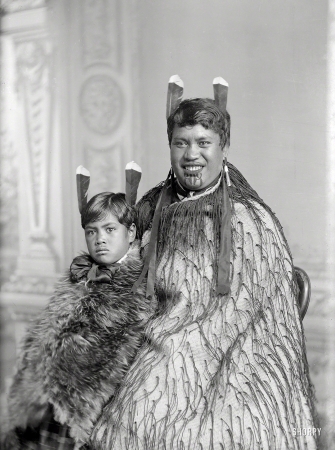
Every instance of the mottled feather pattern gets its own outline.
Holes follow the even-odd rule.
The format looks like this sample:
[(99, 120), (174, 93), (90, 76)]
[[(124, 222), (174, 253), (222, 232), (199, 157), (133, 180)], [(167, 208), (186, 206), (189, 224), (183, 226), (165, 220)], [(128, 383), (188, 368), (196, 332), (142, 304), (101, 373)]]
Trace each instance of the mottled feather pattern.
[(183, 92), (183, 83), (181, 79), (180, 79), (178, 75), (174, 75), (169, 79), (167, 95), (166, 114), (166, 118), (168, 119), (171, 114), (177, 109), (179, 105), (182, 100)]
[(214, 99), (215, 103), (221, 111), (225, 113), (226, 111), (227, 100), (228, 94), (228, 84), (223, 78), (219, 77), (218, 77), (213, 80)]
[[(297, 302), (297, 287), (293, 273), (293, 264), (288, 246), (277, 219), (237, 172), (232, 170), (233, 215), (232, 220), (231, 284), (230, 295), (215, 295), (218, 250), (220, 246), (219, 219), (221, 212), (221, 189), (198, 200), (178, 202), (163, 208), (158, 245), (156, 289), (159, 305), (159, 314), (150, 320), (146, 329), (150, 343), (142, 346), (113, 401), (107, 404), (93, 431), (91, 443), (95, 450), (115, 449), (122, 450), (233, 450), (310, 450), (318, 448), (314, 436), (295, 436), (292, 429), (313, 427), (314, 395), (309, 379), (304, 338)], [(143, 206), (145, 216), (159, 194), (159, 188), (150, 192), (139, 204), (139, 218)]]
[(136, 203), (138, 187), (141, 179), (142, 173), (140, 167), (136, 163), (132, 162), (127, 164), (125, 171), (126, 183), (125, 192), (125, 196), (126, 200), (129, 205), (134, 206)]
[(90, 175), (89, 171), (82, 166), (78, 166), (76, 173), (77, 194), (79, 210), (81, 214), (83, 210), (87, 203), (88, 189), (89, 189), (90, 181)]
[(143, 326), (156, 308), (145, 299), (142, 285), (136, 294), (130, 294), (130, 289), (142, 270), (142, 261), (139, 256), (139, 246), (135, 244), (122, 263), (111, 284), (99, 283), (71, 282), (69, 275), (60, 281), (47, 307), (31, 325), (24, 342), (20, 358), (10, 391), (9, 402), (9, 422), (12, 428), (24, 428), (28, 425), (37, 425), (48, 408), (50, 402), (53, 406), (56, 420), (70, 426), (70, 434), (78, 442), (83, 443), (87, 441), (91, 431), (105, 404), (114, 394), (143, 340)]

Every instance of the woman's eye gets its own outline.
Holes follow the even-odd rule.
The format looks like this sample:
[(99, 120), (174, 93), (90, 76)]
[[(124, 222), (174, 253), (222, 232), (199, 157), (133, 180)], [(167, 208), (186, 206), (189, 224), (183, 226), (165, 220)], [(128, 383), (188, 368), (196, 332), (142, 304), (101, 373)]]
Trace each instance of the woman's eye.
[(181, 141), (175, 141), (173, 144), (178, 147), (181, 148), (185, 147), (187, 144), (185, 142)]
[(115, 229), (113, 228), (107, 228), (107, 232), (110, 233)]
[(208, 141), (200, 141), (199, 144), (199, 146), (205, 146), (210, 144), (210, 142)]

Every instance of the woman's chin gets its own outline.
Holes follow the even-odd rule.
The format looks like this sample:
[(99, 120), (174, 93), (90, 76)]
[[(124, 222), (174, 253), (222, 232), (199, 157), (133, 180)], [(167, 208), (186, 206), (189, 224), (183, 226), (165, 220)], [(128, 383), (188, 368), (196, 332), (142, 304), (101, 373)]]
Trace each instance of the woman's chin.
[(184, 187), (190, 190), (196, 190), (201, 188), (203, 183), (201, 178), (199, 178), (196, 176), (184, 176), (183, 183)]

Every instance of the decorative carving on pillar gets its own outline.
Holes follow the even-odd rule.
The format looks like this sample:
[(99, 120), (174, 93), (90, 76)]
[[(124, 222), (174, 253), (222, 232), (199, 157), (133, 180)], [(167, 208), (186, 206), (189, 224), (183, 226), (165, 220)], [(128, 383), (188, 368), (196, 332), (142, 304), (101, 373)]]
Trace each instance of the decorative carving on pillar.
[(82, 43), (83, 41), (82, 51), (83, 65), (86, 67), (94, 64), (103, 62), (114, 68), (118, 68), (120, 64), (119, 43), (119, 39), (118, 0), (82, 0), (81, 15), (82, 13)]
[(118, 192), (124, 178), (123, 174), (124, 174), (121, 161), (122, 148), (119, 146), (114, 146), (102, 149), (90, 148), (86, 148), (85, 154), (85, 159), (90, 170), (91, 176), (90, 195), (92, 196), (100, 192), (109, 191), (114, 192)]
[(91, 194), (107, 190), (119, 191), (124, 190), (123, 181), (124, 164), (133, 158), (134, 125), (139, 120), (133, 116), (138, 101), (133, 99), (133, 77), (138, 78), (134, 73), (133, 58), (138, 56), (133, 53), (134, 39), (132, 31), (137, 26), (133, 16), (134, 23), (130, 23), (129, 17), (132, 12), (133, 3), (119, 0), (84, 0), (80, 3), (81, 61), (82, 82), (79, 94), (79, 108), (83, 125), (82, 148), (85, 153), (85, 161), (92, 175)]
[(49, 119), (51, 108), (51, 95), (49, 83), (50, 73), (50, 46), (45, 39), (37, 39), (26, 42), (18, 43), (16, 49), (18, 73), (18, 84), (22, 94), (22, 99), (24, 104), (26, 124), (26, 131), (28, 158), (28, 178), (31, 189), (30, 193), (32, 210), (31, 213), (32, 235), (33, 239), (47, 237), (46, 226), (47, 215), (46, 204), (46, 198), (48, 191), (48, 185), (47, 181), (48, 173), (48, 153), (50, 142), (50, 123)]
[(7, 122), (8, 117), (7, 114), (9, 107), (9, 101), (6, 97), (2, 86), (1, 88), (1, 120), (0, 118), (1, 128), (0, 137), (1, 141), (0, 154), (1, 159), (0, 174), (0, 241), (1, 245), (0, 272), (0, 283), (7, 279), (10, 273), (13, 273), (15, 267), (18, 250), (18, 179), (17, 174), (18, 166), (17, 155), (10, 134)]
[(103, 135), (112, 133), (115, 129), (119, 127), (123, 114), (124, 105), (122, 92), (118, 84), (111, 76), (103, 74), (94, 75), (87, 79), (83, 85), (80, 97), (80, 107), (82, 116), (89, 129), (95, 132)]
[(40, 36), (21, 41), (15, 41), (18, 100), (19, 111), (17, 127), (19, 136), (17, 143), (20, 161), (18, 173), (20, 190), (19, 209), (19, 220), (25, 235), (21, 240), (20, 249), (16, 271), (8, 283), (3, 286), (3, 290), (7, 292), (28, 292), (48, 294), (52, 292), (57, 271), (56, 264), (57, 257), (52, 245), (52, 237), (50, 233), (48, 220), (51, 206), (49, 202), (50, 186), (50, 151), (52, 151), (51, 136), (51, 129), (53, 105), (52, 90), (50, 84), (52, 57), (51, 45), (47, 37), (42, 32)]

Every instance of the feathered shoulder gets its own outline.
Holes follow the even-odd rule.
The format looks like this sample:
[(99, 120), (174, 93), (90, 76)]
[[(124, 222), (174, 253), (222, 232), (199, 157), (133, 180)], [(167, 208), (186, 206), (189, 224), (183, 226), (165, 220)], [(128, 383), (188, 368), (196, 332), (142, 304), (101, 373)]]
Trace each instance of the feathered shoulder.
[[(35, 333), (39, 333), (42, 329), (46, 329), (53, 320), (58, 322), (57, 328), (60, 322), (64, 321), (68, 322), (70, 318), (75, 314), (87, 316), (98, 307), (101, 309), (104, 305), (109, 308), (114, 305), (123, 309), (123, 305), (128, 310), (129, 304), (133, 304), (137, 311), (141, 310), (144, 306), (145, 280), (139, 287), (135, 296), (131, 292), (133, 285), (140, 275), (143, 267), (143, 262), (140, 254), (138, 241), (135, 241), (127, 253), (127, 257), (123, 259), (118, 268), (109, 278), (107, 282), (89, 282), (85, 276), (77, 280), (70, 271), (56, 284), (54, 293), (45, 309), (32, 325), (32, 329)], [(90, 260), (89, 255), (85, 254), (83, 256)]]

